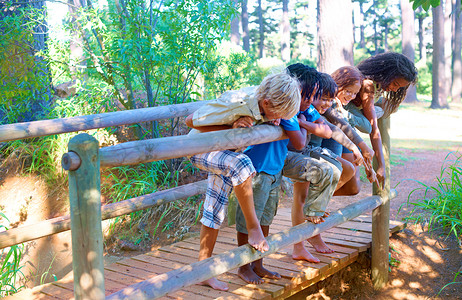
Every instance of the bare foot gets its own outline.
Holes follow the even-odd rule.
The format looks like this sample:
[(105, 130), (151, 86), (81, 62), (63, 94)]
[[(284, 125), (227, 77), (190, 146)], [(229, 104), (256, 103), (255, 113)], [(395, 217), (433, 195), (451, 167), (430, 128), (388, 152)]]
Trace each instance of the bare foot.
[(313, 247), (314, 247), (317, 252), (322, 253), (333, 253), (334, 251), (326, 245), (319, 234), (317, 235), (312, 237), (308, 239), (308, 240)]
[(309, 252), (306, 249), (303, 245), (303, 243), (299, 243), (292, 245), (294, 246), (293, 249), (292, 258), (295, 260), (305, 260), (309, 262), (315, 263), (319, 263), (320, 261), (319, 259), (315, 257)]
[(209, 286), (215, 290), (226, 291), (229, 289), (228, 285), (224, 282), (217, 280), (219, 279), (213, 278), (211, 278), (207, 280), (200, 283), (198, 284), (201, 285)]
[(324, 222), (324, 217), (322, 216), (309, 216), (305, 218), (307, 221), (315, 224), (319, 224), (323, 222)]
[(253, 270), (258, 276), (273, 279), (280, 279), (281, 277), (281, 275), (279, 273), (271, 271), (263, 267), (264, 266), (258, 267), (254, 266), (253, 269)]
[(327, 218), (330, 214), (329, 212), (325, 212), (322, 217), (323, 219)]
[(246, 282), (252, 284), (256, 284), (256, 285), (264, 283), (264, 280), (254, 272), (254, 271), (250, 266), (248, 263), (247, 265), (241, 266), (238, 270), (237, 274)]
[(269, 246), (266, 240), (260, 227), (258, 227), (254, 229), (248, 229), (248, 243), (257, 250), (262, 251), (260, 252), (265, 252), (269, 250)]

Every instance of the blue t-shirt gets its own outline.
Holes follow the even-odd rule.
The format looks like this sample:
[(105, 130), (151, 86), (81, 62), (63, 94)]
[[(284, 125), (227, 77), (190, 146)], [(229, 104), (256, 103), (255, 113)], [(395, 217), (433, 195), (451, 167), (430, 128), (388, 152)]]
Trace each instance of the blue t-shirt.
[(321, 116), (319, 113), (312, 104), (311, 104), (307, 110), (299, 112), (299, 113), (303, 114), (308, 122), (313, 122), (319, 119)]
[[(249, 146), (244, 152), (251, 160), (257, 172), (264, 172), (271, 175), (276, 175), (282, 170), (286, 156), (288, 151), (287, 147), (289, 140), (285, 139), (283, 140), (275, 141), (267, 143)], [(280, 125), (287, 131), (299, 131), (300, 129), (297, 116), (295, 116), (289, 120), (282, 119)]]

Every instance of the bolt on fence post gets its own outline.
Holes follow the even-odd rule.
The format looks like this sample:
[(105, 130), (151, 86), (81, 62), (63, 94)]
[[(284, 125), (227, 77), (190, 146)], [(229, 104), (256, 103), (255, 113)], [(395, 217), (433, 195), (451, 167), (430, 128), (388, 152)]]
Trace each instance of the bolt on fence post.
[[(388, 281), (389, 263), (389, 227), (390, 205), (390, 156), (391, 146), (389, 133), (390, 125), (390, 117), (378, 119), (378, 126), (381, 134), (383, 154), (385, 161), (385, 173), (386, 177), (383, 191), (373, 184), (373, 195), (379, 195), (383, 200), (383, 204), (372, 211), (372, 242), (371, 277), (374, 289), (382, 289)], [(375, 168), (377, 168), (375, 158), (374, 160)]]
[(80, 166), (75, 170), (69, 171), (69, 190), (72, 244), (74, 284), (74, 295), (76, 300), (85, 299), (105, 299), (103, 252), (103, 240), (101, 218), (100, 166), (99, 153), (99, 143), (95, 138), (83, 132), (71, 139), (68, 145), (68, 149), (78, 155), (81, 160)]

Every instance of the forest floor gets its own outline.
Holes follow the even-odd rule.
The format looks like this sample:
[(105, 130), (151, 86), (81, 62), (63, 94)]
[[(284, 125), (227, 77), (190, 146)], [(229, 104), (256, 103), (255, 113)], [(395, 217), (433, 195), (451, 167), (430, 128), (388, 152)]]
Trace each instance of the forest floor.
[[(462, 249), (454, 237), (447, 238), (445, 233), (441, 231), (430, 232), (427, 227), (408, 223), (404, 230), (393, 235), (390, 240), (392, 265), (387, 286), (379, 291), (374, 291), (370, 278), (370, 270), (367, 259), (354, 263), (333, 276), (298, 294), (294, 295), (292, 299), (448, 299), (462, 299), (462, 274), (456, 279), (457, 283), (442, 289), (445, 285), (452, 282), (457, 272), (462, 272)], [(398, 190), (398, 196), (391, 201), (391, 219), (401, 220), (408, 215), (410, 208), (405, 205), (408, 200), (412, 201), (423, 197), (423, 190), (417, 190), (408, 197), (411, 192), (421, 186), (417, 181), (434, 186), (447, 156), (447, 160), (455, 158), (450, 153), (454, 151), (462, 152), (462, 106), (452, 105), (452, 110), (427, 110), (428, 103), (418, 105), (406, 105), (391, 117), (392, 152), (391, 185)], [(17, 174), (18, 169), (4, 164), (0, 164), (0, 210), (9, 216), (11, 224), (25, 225), (56, 216), (56, 210), (62, 210), (63, 193), (50, 194), (42, 180), (34, 175), (27, 176)], [(58, 278), (72, 270), (70, 248), (70, 233), (66, 232), (43, 239), (41, 247), (39, 241), (28, 244), (26, 248), (30, 256), (41, 256), (32, 266), (36, 277), (42, 281), (44, 272), (57, 274)], [(371, 194), (370, 184), (364, 182), (361, 193), (354, 197), (334, 197), (328, 208), (331, 212)], [(112, 248), (108, 247), (111, 253), (105, 253), (106, 263), (130, 256), (138, 255), (141, 251), (123, 251), (119, 248), (115, 253)], [(165, 235), (160, 235), (148, 248), (154, 249), (173, 241)], [(286, 196), (281, 201), (281, 206), (290, 206), (292, 200)], [(199, 225), (191, 228), (191, 234), (198, 234)], [(49, 258), (44, 263), (44, 257)]]

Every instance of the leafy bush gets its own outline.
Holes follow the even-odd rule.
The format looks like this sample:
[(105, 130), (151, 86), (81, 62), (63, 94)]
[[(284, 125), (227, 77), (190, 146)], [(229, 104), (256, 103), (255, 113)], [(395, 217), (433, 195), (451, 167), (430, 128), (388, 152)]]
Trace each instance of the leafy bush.
[[(6, 7), (0, 11), (0, 32), (2, 37), (0, 40), (0, 123), (10, 123), (38, 119), (42, 117), (41, 113), (45, 108), (49, 100), (49, 80), (46, 61), (43, 59), (45, 54), (37, 51), (34, 47), (34, 33), (38, 29), (34, 27), (43, 22), (44, 14), (39, 11), (28, 9), (21, 9), (11, 6), (14, 4), (6, 2)], [(38, 22), (29, 22), (33, 18)]]
[[(437, 177), (437, 183), (435, 186), (427, 185), (418, 181), (423, 186), (412, 191), (409, 196), (407, 204), (414, 207), (406, 219), (419, 223), (428, 223), (429, 228), (433, 229), (437, 227), (442, 227), (449, 230), (449, 234), (453, 234), (462, 244), (462, 154), (455, 152), (451, 152), (446, 157), (439, 177)], [(409, 200), (413, 193), (424, 189), (424, 197), (413, 202)]]
[(431, 62), (427, 62), (427, 64), (422, 66), (423, 65), (418, 65), (418, 81), (416, 86), (417, 90), (417, 93), (424, 95), (432, 95), (432, 66)]

